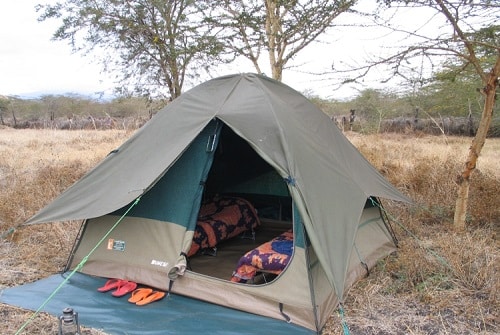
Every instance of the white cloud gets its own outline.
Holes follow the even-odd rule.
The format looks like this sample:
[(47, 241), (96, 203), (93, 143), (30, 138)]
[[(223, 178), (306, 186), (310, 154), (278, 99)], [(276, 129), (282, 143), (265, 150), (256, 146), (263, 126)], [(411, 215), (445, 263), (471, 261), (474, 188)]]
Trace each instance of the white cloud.
[(89, 59), (76, 54), (72, 54), (71, 49), (67, 44), (50, 40), (57, 26), (56, 22), (38, 22), (35, 7), (41, 0), (23, 0), (21, 1), (2, 1), (0, 5), (0, 94), (7, 95), (28, 95), (39, 92), (52, 93), (63, 93), (74, 92), (84, 94), (88, 94), (104, 90), (109, 90), (113, 87), (112, 81), (100, 73), (100, 67), (96, 64), (92, 64)]

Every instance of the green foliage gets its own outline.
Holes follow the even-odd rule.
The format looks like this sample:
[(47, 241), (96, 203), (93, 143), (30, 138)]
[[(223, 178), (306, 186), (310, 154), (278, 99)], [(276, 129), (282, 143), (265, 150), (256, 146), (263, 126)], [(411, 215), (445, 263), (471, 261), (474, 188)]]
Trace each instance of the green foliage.
[(357, 114), (373, 122), (388, 118), (392, 118), (400, 116), (413, 116), (415, 107), (413, 106), (403, 97), (390, 92), (372, 89), (367, 89), (360, 92), (360, 94), (351, 101), (351, 108), (356, 110)]
[(482, 68), (487, 68), (492, 66), (494, 61), (495, 56), (497, 56), (498, 52), (498, 48), (500, 45), (500, 25), (496, 24), (494, 25), (486, 26), (479, 29), (466, 34), (468, 38), (475, 47), (475, 54), (483, 63), (487, 63)]
[(470, 113), (474, 116), (479, 117), (483, 111), (482, 103), (483, 99), (479, 91), (482, 83), (476, 78), (471, 78), (466, 80), (462, 77), (457, 77), (455, 72), (444, 71), (437, 74), (434, 81), (422, 89), (418, 97), (422, 104), (423, 109), (431, 115), (435, 117), (444, 116), (457, 116), (466, 117)]
[(97, 101), (82, 96), (74, 95), (46, 95), (36, 99), (27, 100), (10, 98), (9, 107), (9, 113), (2, 112), (2, 122), (7, 125), (19, 127), (30, 127), (53, 126), (53, 124), (61, 121), (73, 119), (125, 119), (144, 120), (148, 119), (159, 109), (165, 105), (165, 102), (161, 100), (147, 100), (143, 98), (134, 97), (124, 98), (117, 98), (111, 101)]
[(251, 61), (258, 73), (262, 73), (262, 66), (258, 63), (262, 52), (267, 50), (269, 63), (273, 78), (281, 81), (283, 71), (297, 54), (332, 26), (334, 19), (344, 12), (349, 12), (357, 0), (343, 0), (339, 1), (321, 0), (287, 1), (276, 0), (260, 1), (262, 0), (226, 1), (214, 1), (206, 8), (204, 22), (215, 25), (220, 31), (219, 40), (223, 42), (225, 50), (233, 53), (235, 57), (242, 56)]
[[(454, 59), (448, 59), (443, 65), (442, 70), (436, 73), (433, 77), (431, 82), (420, 90), (418, 97), (420, 101), (425, 102), (422, 106), (431, 116), (457, 116), (466, 117), (470, 114), (475, 117), (480, 117), (483, 110), (484, 98), (480, 92), (484, 84), (474, 68), (467, 62), (459, 57)], [(494, 63), (496, 55), (489, 55), (480, 59), (482, 67), (486, 69)], [(500, 113), (500, 104), (494, 105), (494, 114)]]
[(10, 105), (10, 100), (6, 97), (0, 96), (0, 125), (4, 125), (5, 124), (4, 119), (4, 113), (6, 113), (8, 109), (9, 103)]
[(186, 79), (199, 76), (210, 64), (220, 61), (222, 46), (209, 25), (200, 23), (201, 16), (199, 8), (193, 0), (173, 0), (169, 1), (147, 0), (99, 1), (77, 0), (65, 0), (52, 5), (39, 5), (38, 10), (41, 14), (39, 20), (57, 19), (62, 23), (54, 34), (53, 39), (67, 41), (75, 50), (85, 52), (98, 51), (105, 70), (117, 74), (117, 79), (121, 85), (118, 90), (121, 94), (158, 95), (172, 99), (180, 95)]
[(331, 117), (335, 115), (342, 114), (345, 110), (349, 111), (349, 102), (346, 102), (334, 100), (327, 100), (311, 94), (311, 92), (304, 92), (303, 94), (312, 102), (322, 111), (327, 115)]

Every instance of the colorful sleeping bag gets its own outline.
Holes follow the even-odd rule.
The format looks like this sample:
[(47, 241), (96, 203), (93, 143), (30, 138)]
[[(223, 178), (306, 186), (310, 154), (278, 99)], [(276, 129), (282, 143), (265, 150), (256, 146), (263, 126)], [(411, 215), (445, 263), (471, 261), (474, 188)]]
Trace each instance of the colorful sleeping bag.
[(202, 250), (215, 247), (222, 241), (229, 239), (247, 231), (253, 231), (260, 223), (255, 209), (249, 201), (238, 197), (219, 196), (201, 206), (197, 223), (194, 233), (193, 242), (187, 256), (191, 256)]
[(278, 275), (285, 269), (293, 253), (293, 234), (292, 230), (289, 230), (271, 240), (248, 252), (238, 260), (236, 269), (233, 273), (231, 281), (235, 282), (244, 283), (254, 278), (258, 272), (272, 273)]

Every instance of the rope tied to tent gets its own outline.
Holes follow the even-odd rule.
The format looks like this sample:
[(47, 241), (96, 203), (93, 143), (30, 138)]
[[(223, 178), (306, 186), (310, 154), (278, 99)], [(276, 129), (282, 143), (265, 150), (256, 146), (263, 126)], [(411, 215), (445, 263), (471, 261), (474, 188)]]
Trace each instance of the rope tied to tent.
[(41, 311), (59, 291), (69, 280), (76, 272), (82, 268), (89, 258), (111, 233), (122, 221), (126, 216), (140, 201), (141, 197), (139, 196), (129, 207), (125, 212), (113, 225), (108, 231), (97, 243), (91, 250), (71, 272), (56, 288), (49, 296), (39, 307), (17, 331), (15, 335), (21, 334), (21, 333), (34, 319)]
[(420, 239), (397, 219), (388, 212), (385, 209), (382, 205), (375, 201), (370, 197), (373, 205), (378, 207), (389, 219), (397, 224), (411, 237), (416, 240), (419, 246), (425, 250), (447, 268), (452, 269), (451, 265), (447, 261), (447, 260), (429, 247), (424, 245), (423, 241)]
[(296, 186), (296, 180), (295, 178), (291, 176), (288, 176), (284, 178), (284, 180), (287, 184), (292, 186)]
[(14, 232), (18, 227), (19, 229), (19, 226), (15, 227), (13, 227), (9, 228), (6, 232), (2, 233), (2, 235), (0, 235), (0, 238), (3, 239)]
[(338, 312), (341, 319), (341, 323), (344, 335), (348, 335), (350, 334), (348, 325), (345, 319), (345, 316), (343, 307), (342, 303), (339, 303)]

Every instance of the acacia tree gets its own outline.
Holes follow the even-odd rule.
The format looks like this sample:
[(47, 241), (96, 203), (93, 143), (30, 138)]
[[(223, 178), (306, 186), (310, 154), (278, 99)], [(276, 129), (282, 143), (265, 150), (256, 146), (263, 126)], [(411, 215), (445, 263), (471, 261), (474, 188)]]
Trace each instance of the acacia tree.
[[(457, 178), (458, 188), (454, 219), (454, 226), (458, 229), (464, 229), (471, 174), (476, 166), (477, 160), (484, 145), (487, 133), (491, 123), (500, 72), (500, 26), (497, 25), (500, 6), (499, 2), (487, 0), (469, 1), (447, 0), (417, 0), (413, 1), (399, 0), (383, 0), (378, 10), (382, 10), (385, 4), (391, 10), (403, 8), (420, 9), (425, 9), (429, 14), (428, 18), (421, 18), (422, 24), (405, 29), (394, 26), (391, 21), (398, 14), (394, 11), (389, 20), (383, 21), (380, 12), (373, 16), (378, 27), (384, 27), (405, 37), (400, 40), (412, 43), (407, 46), (402, 46), (399, 51), (377, 59), (369, 63), (365, 66), (356, 68), (357, 73), (345, 81), (352, 82), (362, 78), (374, 68), (383, 65), (388, 65), (391, 70), (389, 77), (399, 76), (413, 83), (418, 82), (423, 86), (426, 82), (426, 78), (416, 69), (412, 69), (412, 64), (409, 60), (417, 58), (427, 61), (430, 65), (440, 67), (442, 59), (460, 59), (461, 66), (455, 68), (457, 76), (472, 68), (483, 86), (477, 90), (482, 96), (482, 112), (478, 128), (470, 148), (463, 168)], [(437, 20), (445, 23), (436, 29), (424, 30), (427, 26)], [(419, 75), (412, 76), (412, 70)]]
[(225, 47), (236, 56), (242, 56), (250, 60), (258, 73), (263, 73), (261, 65), (259, 61), (263, 51), (267, 52), (272, 77), (278, 81), (282, 80), (283, 71), (298, 53), (316, 39), (334, 24), (334, 19), (344, 12), (348, 12), (358, 0), (341, 0), (337, 1), (325, 0), (293, 0), (224, 0), (211, 3), (210, 12), (205, 14), (205, 22), (216, 25), (222, 29), (223, 33), (219, 36), (220, 40), (225, 42)]
[(193, 0), (65, 0), (52, 5), (38, 5), (37, 10), (41, 13), (39, 21), (55, 18), (61, 20), (62, 24), (53, 35), (53, 39), (68, 41), (75, 52), (87, 53), (98, 50), (97, 55), (104, 66), (104, 70), (114, 73), (122, 93), (129, 91), (131, 87), (137, 93), (149, 95), (156, 94), (172, 99), (180, 95), (186, 78), (199, 76), (211, 63), (219, 61), (222, 46), (215, 37), (207, 23), (200, 24), (200, 9)]

